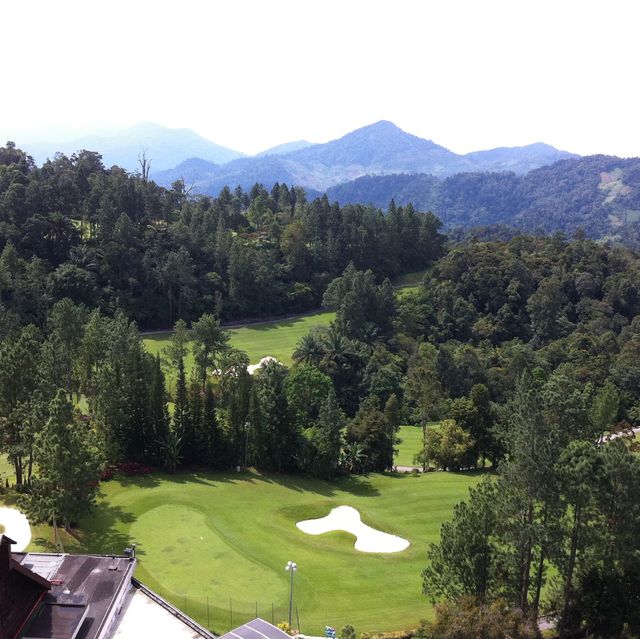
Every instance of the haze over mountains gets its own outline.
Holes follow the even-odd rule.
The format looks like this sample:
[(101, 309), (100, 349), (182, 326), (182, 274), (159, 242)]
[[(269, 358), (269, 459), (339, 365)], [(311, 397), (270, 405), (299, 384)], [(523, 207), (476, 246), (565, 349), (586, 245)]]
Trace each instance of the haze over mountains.
[(35, 158), (38, 165), (59, 152), (69, 155), (82, 149), (100, 152), (106, 166), (118, 165), (130, 171), (139, 170), (138, 158), (144, 152), (151, 161), (151, 175), (160, 185), (169, 186), (180, 178), (197, 193), (216, 195), (224, 186), (250, 188), (256, 181), (269, 186), (276, 181), (299, 185), (313, 192), (322, 192), (328, 188), (368, 175), (383, 175), (424, 173), (440, 177), (471, 171), (511, 171), (520, 174), (574, 155), (539, 142), (527, 146), (479, 151), (463, 155), (457, 154), (433, 142), (403, 131), (389, 121), (381, 121), (353, 131), (338, 139), (322, 144), (316, 144), (303, 140), (284, 143), (250, 157), (240, 152), (216, 144), (188, 129), (172, 129), (146, 122), (110, 134), (94, 135), (53, 143), (17, 143)]
[(22, 145), (39, 163), (59, 150), (69, 155), (83, 148), (101, 153), (105, 166), (119, 165), (133, 172), (140, 170), (138, 156), (144, 151), (151, 162), (151, 178), (168, 188), (177, 180), (183, 180), (192, 193), (216, 196), (226, 186), (232, 189), (239, 185), (247, 191), (258, 182), (269, 190), (275, 182), (304, 187), (310, 200), (326, 192), (330, 201), (342, 204), (370, 204), (385, 209), (392, 199), (399, 205), (413, 204), (418, 210), (430, 210), (440, 217), (447, 228), (505, 225), (525, 230), (551, 232), (558, 230), (570, 233), (580, 228), (593, 237), (620, 239), (634, 246), (640, 239), (640, 159), (624, 159), (611, 156), (578, 156), (542, 143), (457, 154), (433, 142), (407, 133), (388, 121), (381, 121), (354, 131), (336, 140), (321, 144), (300, 140), (274, 146), (252, 157), (217, 145), (186, 129), (169, 129), (152, 123), (143, 123), (112, 135), (90, 136), (59, 144)]
[(322, 144), (313, 144), (292, 151), (285, 145), (276, 148), (265, 154), (237, 159), (222, 165), (212, 163), (204, 164), (195, 158), (188, 159), (171, 170), (152, 173), (152, 177), (159, 183), (166, 186), (181, 178), (198, 192), (215, 195), (225, 186), (249, 188), (257, 182), (267, 185), (277, 182), (299, 185), (316, 192), (368, 175), (386, 175), (406, 173), (424, 173), (440, 177), (471, 171), (512, 171), (520, 173), (575, 155), (541, 143), (520, 147), (504, 148), (459, 155), (437, 144), (405, 132), (389, 121), (381, 121), (354, 131), (338, 139)]
[(188, 157), (197, 157), (210, 162), (224, 163), (243, 156), (244, 154), (213, 143), (187, 128), (173, 129), (149, 122), (142, 122), (136, 125), (110, 134), (88, 135), (78, 138), (50, 143), (27, 143), (21, 144), (19, 139), (14, 141), (31, 155), (39, 165), (59, 152), (69, 155), (83, 149), (100, 152), (106, 166), (118, 165), (130, 171), (139, 169), (138, 157), (144, 152), (152, 161), (152, 170), (159, 171), (169, 169)]

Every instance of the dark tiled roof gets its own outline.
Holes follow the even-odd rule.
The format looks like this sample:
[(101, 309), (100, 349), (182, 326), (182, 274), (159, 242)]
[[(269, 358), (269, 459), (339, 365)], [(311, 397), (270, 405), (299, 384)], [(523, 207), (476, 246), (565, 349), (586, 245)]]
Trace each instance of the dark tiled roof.
[(291, 639), (289, 635), (275, 626), (267, 622), (260, 618), (257, 618), (221, 636), (220, 639)]
[(51, 590), (44, 598), (40, 607), (27, 626), (23, 636), (40, 638), (73, 637), (77, 639), (95, 639), (110, 620), (110, 616), (130, 586), (135, 561), (127, 557), (33, 553), (13, 556), (19, 559), (23, 567), (49, 576)]

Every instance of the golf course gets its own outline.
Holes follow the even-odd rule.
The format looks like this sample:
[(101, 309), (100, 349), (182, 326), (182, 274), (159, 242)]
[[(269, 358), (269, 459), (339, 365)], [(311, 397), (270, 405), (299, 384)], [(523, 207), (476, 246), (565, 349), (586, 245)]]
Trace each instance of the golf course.
[[(294, 587), (294, 623), (297, 627), (296, 606), (303, 632), (318, 636), (325, 625), (353, 624), (358, 632), (392, 630), (414, 627), (430, 612), (430, 603), (421, 593), (421, 575), (428, 543), (437, 541), (441, 523), (450, 517), (454, 504), (466, 497), (468, 488), (481, 478), (476, 473), (378, 474), (342, 478), (332, 482), (293, 476), (246, 473), (161, 474), (135, 478), (121, 477), (101, 484), (101, 496), (95, 513), (80, 524), (78, 539), (65, 535), (65, 551), (119, 553), (135, 541), (139, 561), (136, 577), (197, 619), (220, 633), (256, 615), (278, 622), (288, 617), (289, 575), (283, 568), (290, 559), (298, 564)], [(354, 549), (355, 536), (342, 531), (309, 536), (296, 527), (298, 521), (327, 516), (333, 508), (346, 505), (358, 509), (364, 523), (378, 530), (404, 538), (411, 543), (405, 551), (390, 553), (365, 553)], [(36, 527), (31, 550), (47, 549), (46, 527)]]
[[(328, 326), (335, 318), (335, 313), (331, 311), (321, 311), (316, 313), (302, 315), (284, 319), (249, 324), (236, 328), (228, 328), (231, 346), (247, 353), (251, 363), (257, 363), (264, 357), (271, 356), (289, 367), (292, 363), (292, 354), (298, 341), (315, 326)], [(169, 343), (171, 331), (165, 331), (145, 335), (143, 341), (148, 352), (152, 354), (162, 353)], [(394, 280), (394, 287), (399, 296), (414, 290), (418, 287), (426, 271), (419, 271), (405, 275)], [(193, 366), (193, 356), (190, 351), (185, 360), (185, 368), (188, 372)]]

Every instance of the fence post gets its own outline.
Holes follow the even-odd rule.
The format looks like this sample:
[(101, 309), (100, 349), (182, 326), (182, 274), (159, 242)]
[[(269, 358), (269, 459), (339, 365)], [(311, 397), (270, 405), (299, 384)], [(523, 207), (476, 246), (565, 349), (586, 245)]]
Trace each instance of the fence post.
[(272, 625), (275, 625), (274, 614), (274, 605), (272, 601)]
[(296, 610), (297, 624), (297, 628), (298, 632), (301, 632), (301, 628), (300, 621), (298, 605), (296, 605)]
[(210, 616), (209, 601), (209, 597), (207, 594), (207, 626), (210, 630)]
[(186, 615), (187, 613), (187, 596), (185, 593), (184, 598), (184, 611)]
[(230, 630), (233, 629), (233, 623), (232, 606), (232, 600), (230, 596)]

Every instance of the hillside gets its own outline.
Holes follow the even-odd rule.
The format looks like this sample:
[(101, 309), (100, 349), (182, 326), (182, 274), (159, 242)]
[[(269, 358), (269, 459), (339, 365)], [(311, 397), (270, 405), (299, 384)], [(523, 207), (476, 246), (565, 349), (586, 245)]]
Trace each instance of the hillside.
[(269, 148), (255, 155), (258, 157), (269, 155), (281, 155), (302, 149), (313, 145), (314, 143), (305, 140), (298, 140), (281, 144)]
[(144, 151), (152, 161), (152, 171), (160, 171), (174, 167), (188, 158), (198, 158), (209, 162), (226, 163), (244, 154), (215, 144), (188, 129), (172, 129), (148, 122), (144, 122), (109, 135), (92, 135), (70, 140), (44, 144), (25, 144), (21, 146), (40, 164), (48, 158), (53, 158), (57, 151), (69, 155), (84, 149), (98, 152), (102, 155), (105, 166), (118, 165), (130, 171), (139, 169), (138, 156)]
[[(520, 173), (572, 155), (543, 144), (536, 144), (523, 147), (504, 148), (463, 155), (457, 154), (433, 142), (408, 133), (387, 121), (381, 121), (353, 131), (338, 139), (322, 144), (315, 144), (287, 152), (285, 148), (277, 147), (254, 158), (244, 158), (222, 166), (208, 166), (191, 176), (190, 186), (195, 186), (199, 192), (215, 196), (223, 186), (250, 188), (256, 181), (269, 186), (275, 182), (294, 184), (318, 191), (368, 175), (414, 174), (421, 173), (444, 177), (462, 172), (475, 171), (511, 170)], [(168, 186), (181, 176), (179, 166), (169, 171), (155, 172), (152, 177), (161, 185)], [(263, 162), (268, 157), (270, 162)]]
[(492, 173), (461, 173), (439, 180), (427, 175), (369, 176), (328, 189), (329, 200), (345, 204), (362, 201), (384, 208), (392, 198), (398, 204), (412, 203), (419, 210), (430, 210), (440, 217), (447, 227), (471, 227), (498, 224), (513, 225), (525, 230), (551, 233), (557, 231), (570, 233), (581, 227), (591, 237), (619, 237), (626, 240), (640, 218), (640, 159), (598, 155), (564, 160), (534, 170), (521, 177), (512, 172)]

